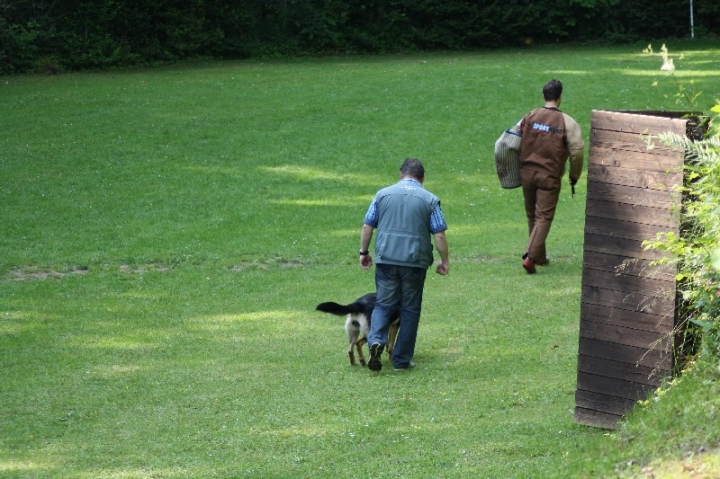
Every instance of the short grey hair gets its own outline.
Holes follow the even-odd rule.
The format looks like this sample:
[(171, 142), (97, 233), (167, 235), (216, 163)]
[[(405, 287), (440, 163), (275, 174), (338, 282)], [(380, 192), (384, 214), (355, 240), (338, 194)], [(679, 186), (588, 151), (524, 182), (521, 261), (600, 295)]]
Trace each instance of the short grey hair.
[(400, 172), (402, 177), (411, 177), (417, 179), (424, 179), (425, 173), (424, 167), (419, 159), (407, 158), (403, 163), (400, 168)]

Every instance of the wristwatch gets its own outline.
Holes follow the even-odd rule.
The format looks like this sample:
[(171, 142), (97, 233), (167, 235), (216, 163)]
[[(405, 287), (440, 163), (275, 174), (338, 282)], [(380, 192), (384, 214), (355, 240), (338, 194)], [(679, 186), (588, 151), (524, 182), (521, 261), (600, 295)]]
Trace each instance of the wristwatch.
[(369, 255), (369, 251), (368, 250), (364, 251), (360, 250), (359, 253), (360, 256), (364, 256)]

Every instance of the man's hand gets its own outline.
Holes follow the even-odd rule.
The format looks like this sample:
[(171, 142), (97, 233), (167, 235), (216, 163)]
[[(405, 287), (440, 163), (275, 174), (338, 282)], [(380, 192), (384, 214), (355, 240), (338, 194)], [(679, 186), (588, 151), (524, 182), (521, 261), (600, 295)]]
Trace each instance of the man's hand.
[(373, 262), (372, 257), (368, 254), (366, 255), (361, 255), (359, 259), (360, 263), (360, 266), (364, 269), (368, 269), (372, 266)]
[(436, 268), (436, 272), (441, 275), (447, 275), (449, 271), (449, 263), (445, 262), (441, 262)]

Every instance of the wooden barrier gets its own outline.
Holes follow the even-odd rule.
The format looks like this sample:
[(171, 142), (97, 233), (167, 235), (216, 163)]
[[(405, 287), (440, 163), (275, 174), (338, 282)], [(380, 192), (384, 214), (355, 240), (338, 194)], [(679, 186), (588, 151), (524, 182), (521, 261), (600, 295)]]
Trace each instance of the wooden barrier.
[(672, 375), (674, 365), (673, 348), (676, 319), (676, 269), (673, 265), (653, 266), (651, 262), (662, 257), (659, 252), (642, 248), (643, 240), (655, 240), (658, 232), (680, 233), (681, 195), (677, 187), (682, 184), (685, 152), (665, 145), (653, 136), (669, 131), (685, 137), (690, 128), (684, 112), (630, 112), (592, 111), (591, 121), (585, 230), (577, 385), (574, 416), (577, 423), (606, 428), (615, 428), (626, 412), (658, 387), (663, 379)]

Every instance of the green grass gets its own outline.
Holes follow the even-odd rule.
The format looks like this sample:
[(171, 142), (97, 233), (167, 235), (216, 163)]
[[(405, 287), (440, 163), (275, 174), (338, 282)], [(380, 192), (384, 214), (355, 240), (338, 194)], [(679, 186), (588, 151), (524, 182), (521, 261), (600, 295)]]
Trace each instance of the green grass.
[(694, 363), (683, 375), (661, 389), (652, 397), (635, 408), (621, 430), (610, 437), (597, 440), (598, 454), (588, 457), (573, 457), (571, 470), (580, 470), (586, 473), (580, 477), (657, 478), (711, 478), (720, 477), (720, 430), (717, 416), (720, 409), (720, 371), (717, 360)]
[[(526, 235), (520, 191), (502, 191), (494, 174), (493, 145), (499, 133), (541, 102), (541, 86), (554, 76), (565, 83), (563, 109), (579, 120), (587, 141), (591, 109), (674, 109), (675, 84), (660, 71), (660, 60), (640, 53), (644, 45), (612, 48), (559, 48), (475, 53), (181, 65), (139, 71), (0, 78), (0, 368), (0, 476), (7, 477), (141, 478), (148, 477), (567, 477), (611, 470), (623, 457), (606, 431), (575, 425), (573, 419), (584, 217), (584, 177), (574, 199), (564, 190), (548, 245), (553, 264), (531, 278), (519, 266)], [(347, 302), (374, 288), (373, 273), (359, 269), (356, 254), (363, 214), (376, 190), (395, 181), (402, 159), (420, 157), (427, 167), (427, 187), (441, 198), (450, 230), (451, 274), (428, 277), (414, 371), (376, 375), (348, 365), (342, 320), (313, 311), (321, 301)], [(692, 43), (675, 46), (677, 77), (694, 79), (706, 111), (717, 93), (720, 45)], [(587, 465), (600, 446), (607, 459)]]

